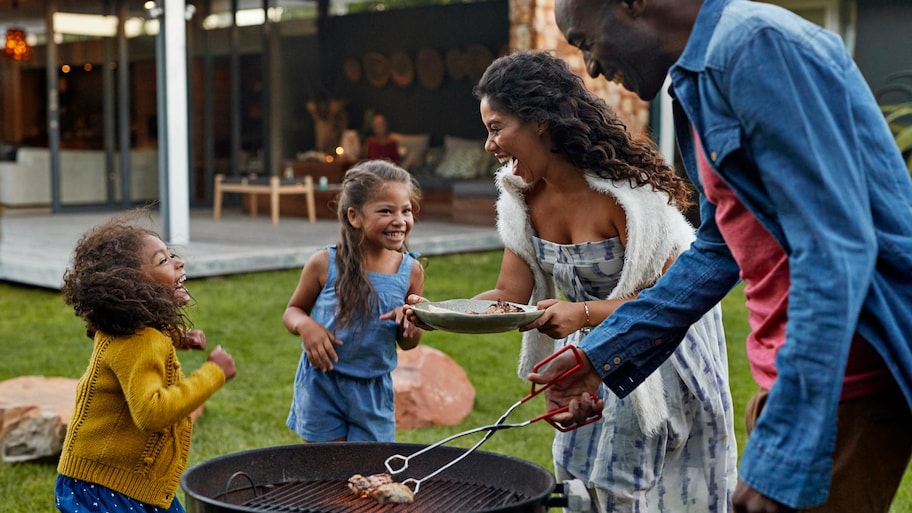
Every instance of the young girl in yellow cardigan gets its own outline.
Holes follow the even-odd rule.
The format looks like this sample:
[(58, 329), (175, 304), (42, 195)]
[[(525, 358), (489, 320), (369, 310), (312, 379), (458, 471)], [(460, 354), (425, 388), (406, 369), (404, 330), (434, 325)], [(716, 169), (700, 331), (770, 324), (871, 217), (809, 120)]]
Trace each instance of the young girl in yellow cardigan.
[(79, 381), (73, 417), (69, 424), (58, 468), (55, 503), (60, 512), (184, 512), (175, 494), (187, 462), (192, 430), (191, 414), (236, 374), (233, 358), (218, 345), (199, 369), (185, 377), (175, 349), (205, 349), (206, 340), (202, 330), (191, 330), (182, 308), (190, 301), (183, 263), (154, 232), (135, 226), (125, 217), (114, 219), (87, 232), (77, 244), (71, 266), (64, 275), (63, 298), (86, 323), (87, 335), (95, 341), (88, 367)]

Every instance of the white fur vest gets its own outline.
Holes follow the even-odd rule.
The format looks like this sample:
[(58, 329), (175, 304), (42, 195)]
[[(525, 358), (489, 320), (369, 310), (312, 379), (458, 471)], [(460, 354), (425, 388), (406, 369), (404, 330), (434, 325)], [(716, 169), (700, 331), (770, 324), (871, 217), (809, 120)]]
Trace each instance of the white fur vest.
[[(625, 211), (627, 218), (627, 242), (622, 273), (617, 285), (606, 299), (620, 299), (629, 297), (650, 286), (659, 278), (668, 259), (686, 250), (694, 239), (694, 230), (678, 209), (668, 204), (668, 196), (647, 186), (633, 188), (625, 182), (615, 182), (587, 173), (587, 181), (594, 190), (611, 195)], [(495, 180), (499, 193), (496, 207), (498, 232), (505, 246), (523, 259), (531, 268), (534, 278), (534, 287), (529, 304), (535, 304), (540, 300), (557, 297), (555, 284), (551, 278), (539, 265), (532, 242), (533, 232), (523, 194), (530, 187), (512, 173), (512, 166), (508, 165), (498, 171)], [(661, 373), (655, 372), (630, 395), (644, 433), (655, 433), (668, 417), (668, 407), (665, 401)], [(524, 333), (518, 368), (518, 375), (524, 380), (535, 364), (554, 352), (555, 340), (535, 330)]]

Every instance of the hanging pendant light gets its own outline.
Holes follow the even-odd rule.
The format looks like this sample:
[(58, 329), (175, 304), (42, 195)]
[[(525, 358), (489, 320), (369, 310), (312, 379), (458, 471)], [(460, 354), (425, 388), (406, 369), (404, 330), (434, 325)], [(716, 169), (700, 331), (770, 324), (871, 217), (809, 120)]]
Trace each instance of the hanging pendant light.
[(17, 61), (28, 60), (31, 55), (31, 49), (28, 44), (24, 29), (18, 28), (8, 28), (6, 34), (4, 49), (5, 56)]
[[(7, 57), (17, 61), (28, 60), (31, 55), (31, 49), (26, 39), (25, 29), (16, 27), (8, 27), (6, 34), (4, 48), (4, 53)], [(12, 0), (12, 6), (14, 11), (18, 11), (18, 0)]]

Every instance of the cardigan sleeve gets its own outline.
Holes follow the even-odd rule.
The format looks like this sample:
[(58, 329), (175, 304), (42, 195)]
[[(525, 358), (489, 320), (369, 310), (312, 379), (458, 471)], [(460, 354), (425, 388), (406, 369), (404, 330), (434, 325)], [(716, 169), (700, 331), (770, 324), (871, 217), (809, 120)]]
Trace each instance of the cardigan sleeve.
[(174, 348), (169, 337), (159, 331), (147, 328), (109, 350), (109, 364), (120, 382), (132, 417), (138, 428), (149, 433), (165, 429), (191, 414), (219, 389), (225, 382), (225, 375), (219, 366), (211, 362), (206, 362), (189, 376), (184, 376)]

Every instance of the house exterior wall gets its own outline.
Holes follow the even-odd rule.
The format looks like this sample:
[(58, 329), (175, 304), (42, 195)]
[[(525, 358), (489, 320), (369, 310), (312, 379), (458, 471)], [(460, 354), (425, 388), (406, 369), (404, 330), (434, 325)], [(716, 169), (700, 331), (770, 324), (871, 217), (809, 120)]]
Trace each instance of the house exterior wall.
[[(360, 129), (364, 123), (364, 114), (370, 110), (385, 113), (392, 131), (404, 133), (431, 133), (438, 137), (449, 135), (475, 139), (485, 137), (485, 130), (479, 116), (478, 103), (472, 93), (473, 86), (492, 59), (507, 50), (509, 29), (507, 0), (493, 0), (484, 2), (451, 4), (329, 17), (326, 26), (326, 54), (322, 71), (330, 89), (326, 93), (349, 100), (349, 128)], [(422, 50), (435, 52), (444, 62), (443, 76), (436, 90), (425, 87), (419, 79), (418, 52)], [(390, 67), (389, 78), (383, 85), (369, 82), (363, 60), (370, 54), (388, 59)], [(393, 60), (397, 53), (406, 55), (412, 63), (412, 78), (398, 82)], [(346, 77), (343, 66), (347, 60), (363, 64), (361, 77), (355, 80)], [(449, 73), (456, 67), (446, 65), (447, 55), (459, 55), (465, 67), (462, 75)], [(286, 65), (286, 74), (294, 74), (296, 70)], [(301, 80), (286, 80), (286, 87)], [(401, 73), (398, 78), (408, 79), (408, 73)]]
[[(912, 33), (912, 0), (865, 0), (858, 2), (857, 9), (856, 39), (854, 57), (865, 78), (875, 92), (882, 88), (891, 74), (901, 71), (912, 72), (912, 44), (910, 44), (910, 33)], [(905, 83), (912, 84), (912, 80)]]

